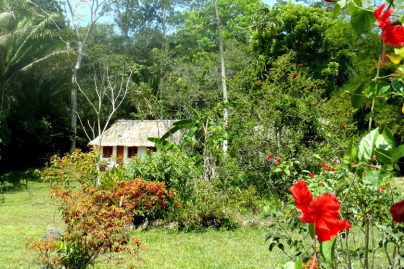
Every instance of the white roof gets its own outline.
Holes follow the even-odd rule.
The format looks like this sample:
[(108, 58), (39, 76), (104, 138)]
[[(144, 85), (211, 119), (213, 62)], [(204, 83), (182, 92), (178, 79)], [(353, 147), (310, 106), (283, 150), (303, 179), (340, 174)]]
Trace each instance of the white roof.
[[(165, 134), (172, 126), (175, 121), (173, 120), (118, 120), (109, 128), (105, 131), (103, 135), (96, 138), (89, 143), (91, 145), (100, 145), (100, 139), (101, 141), (101, 146), (140, 146), (153, 147), (154, 143), (148, 140), (149, 137), (157, 137), (159, 138)], [(178, 143), (180, 139), (179, 133), (175, 133), (170, 140), (176, 143)]]

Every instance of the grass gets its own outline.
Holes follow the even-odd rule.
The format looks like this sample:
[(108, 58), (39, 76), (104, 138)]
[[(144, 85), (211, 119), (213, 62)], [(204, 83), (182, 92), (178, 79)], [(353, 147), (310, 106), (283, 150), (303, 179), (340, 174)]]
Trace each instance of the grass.
[[(287, 260), (280, 252), (269, 252), (265, 243), (266, 229), (259, 227), (250, 227), (231, 231), (220, 231), (212, 230), (202, 233), (192, 233), (172, 232), (160, 230), (153, 230), (136, 234), (140, 239), (143, 245), (142, 250), (135, 256), (124, 257), (125, 265), (113, 266), (113, 268), (128, 268), (130, 264), (134, 264), (138, 268), (274, 268)], [(56, 207), (52, 202), (49, 193), (49, 189), (46, 184), (34, 182), (28, 182), (28, 190), (24, 188), (15, 189), (5, 193), (5, 203), (0, 204), (0, 268), (39, 268), (33, 262), (36, 254), (26, 249), (25, 244), (27, 240), (39, 239), (48, 229), (53, 228), (63, 229), (63, 225)], [(95, 268), (111, 268), (105, 260), (96, 265)]]
[[(142, 248), (136, 255), (128, 256), (119, 255), (124, 264), (117, 265), (114, 260), (110, 261), (109, 257), (105, 257), (93, 267), (98, 269), (121, 268), (128, 268), (133, 264), (137, 268), (224, 268), (278, 268), (287, 261), (287, 257), (276, 247), (271, 253), (267, 250), (268, 245), (265, 240), (268, 230), (263, 227), (250, 227), (229, 231), (209, 230), (203, 233), (188, 233), (160, 230), (150, 230), (145, 232), (133, 231), (134, 235), (138, 237), (142, 243)], [(63, 224), (56, 206), (50, 198), (49, 188), (46, 184), (29, 181), (27, 190), (25, 186), (10, 189), (4, 194), (5, 202), (0, 204), (0, 269), (17, 268), (39, 268), (34, 263), (35, 253), (26, 249), (25, 245), (26, 241), (39, 239), (51, 228), (63, 229)], [(376, 268), (387, 268), (386, 259), (379, 250), (376, 255)], [(356, 249), (362, 242), (351, 242), (351, 250)], [(352, 229), (353, 234), (360, 235), (360, 230)], [(362, 268), (356, 259), (354, 268)]]

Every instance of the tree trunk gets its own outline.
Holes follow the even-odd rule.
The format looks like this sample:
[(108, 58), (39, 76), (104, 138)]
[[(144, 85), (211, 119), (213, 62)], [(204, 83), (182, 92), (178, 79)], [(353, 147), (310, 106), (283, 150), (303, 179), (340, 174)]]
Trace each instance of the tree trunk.
[[(223, 112), (224, 129), (226, 133), (226, 131), (228, 123), (228, 107), (227, 109), (228, 101), (227, 91), (226, 76), (225, 66), (224, 51), (222, 32), (222, 27), (220, 19), (218, 6), (217, 4), (217, 0), (214, 1), (215, 7), (215, 11), (218, 31), (219, 47), (220, 56), (221, 68), (221, 73), (222, 91), (224, 107)], [(223, 153), (226, 154), (227, 152), (228, 147), (228, 143), (227, 139), (224, 139), (223, 144)]]
[(71, 100), (70, 107), (71, 129), (71, 137), (70, 152), (74, 151), (76, 147), (77, 122), (77, 83), (77, 75), (78, 71), (80, 68), (83, 56), (83, 44), (84, 43), (80, 42), (78, 43), (77, 58), (76, 63), (73, 69), (73, 72), (71, 80)]

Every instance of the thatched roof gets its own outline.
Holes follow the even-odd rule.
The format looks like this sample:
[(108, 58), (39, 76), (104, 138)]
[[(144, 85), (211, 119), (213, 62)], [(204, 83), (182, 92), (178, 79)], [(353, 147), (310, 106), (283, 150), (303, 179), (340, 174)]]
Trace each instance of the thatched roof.
[[(175, 121), (173, 120), (117, 120), (110, 128), (106, 130), (102, 136), (101, 143), (102, 146), (140, 146), (153, 147), (154, 143), (149, 141), (147, 137), (160, 137), (164, 135), (172, 126)], [(100, 145), (100, 136), (93, 140), (88, 144), (92, 145)], [(171, 141), (175, 142), (179, 142), (179, 134), (175, 133), (171, 139)]]

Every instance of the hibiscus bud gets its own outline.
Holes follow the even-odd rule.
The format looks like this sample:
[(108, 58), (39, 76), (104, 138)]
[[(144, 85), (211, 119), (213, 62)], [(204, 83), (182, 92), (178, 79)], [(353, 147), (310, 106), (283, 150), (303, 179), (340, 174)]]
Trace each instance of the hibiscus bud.
[(322, 187), (326, 186), (325, 185), (324, 182), (319, 182), (318, 185)]
[(292, 80), (295, 80), (297, 75), (294, 71), (292, 74)]
[(314, 172), (312, 170), (309, 175), (311, 178), (314, 178), (315, 176)]
[(271, 151), (265, 158), (266, 162), (267, 161), (271, 160), (274, 156), (274, 155)]
[(313, 88), (314, 91), (317, 91), (318, 90), (318, 86), (316, 84)]
[(279, 157), (273, 162), (277, 165), (279, 165), (281, 163), (282, 159), (283, 158)]
[(309, 90), (311, 89), (311, 86), (307, 86), (306, 89)]

